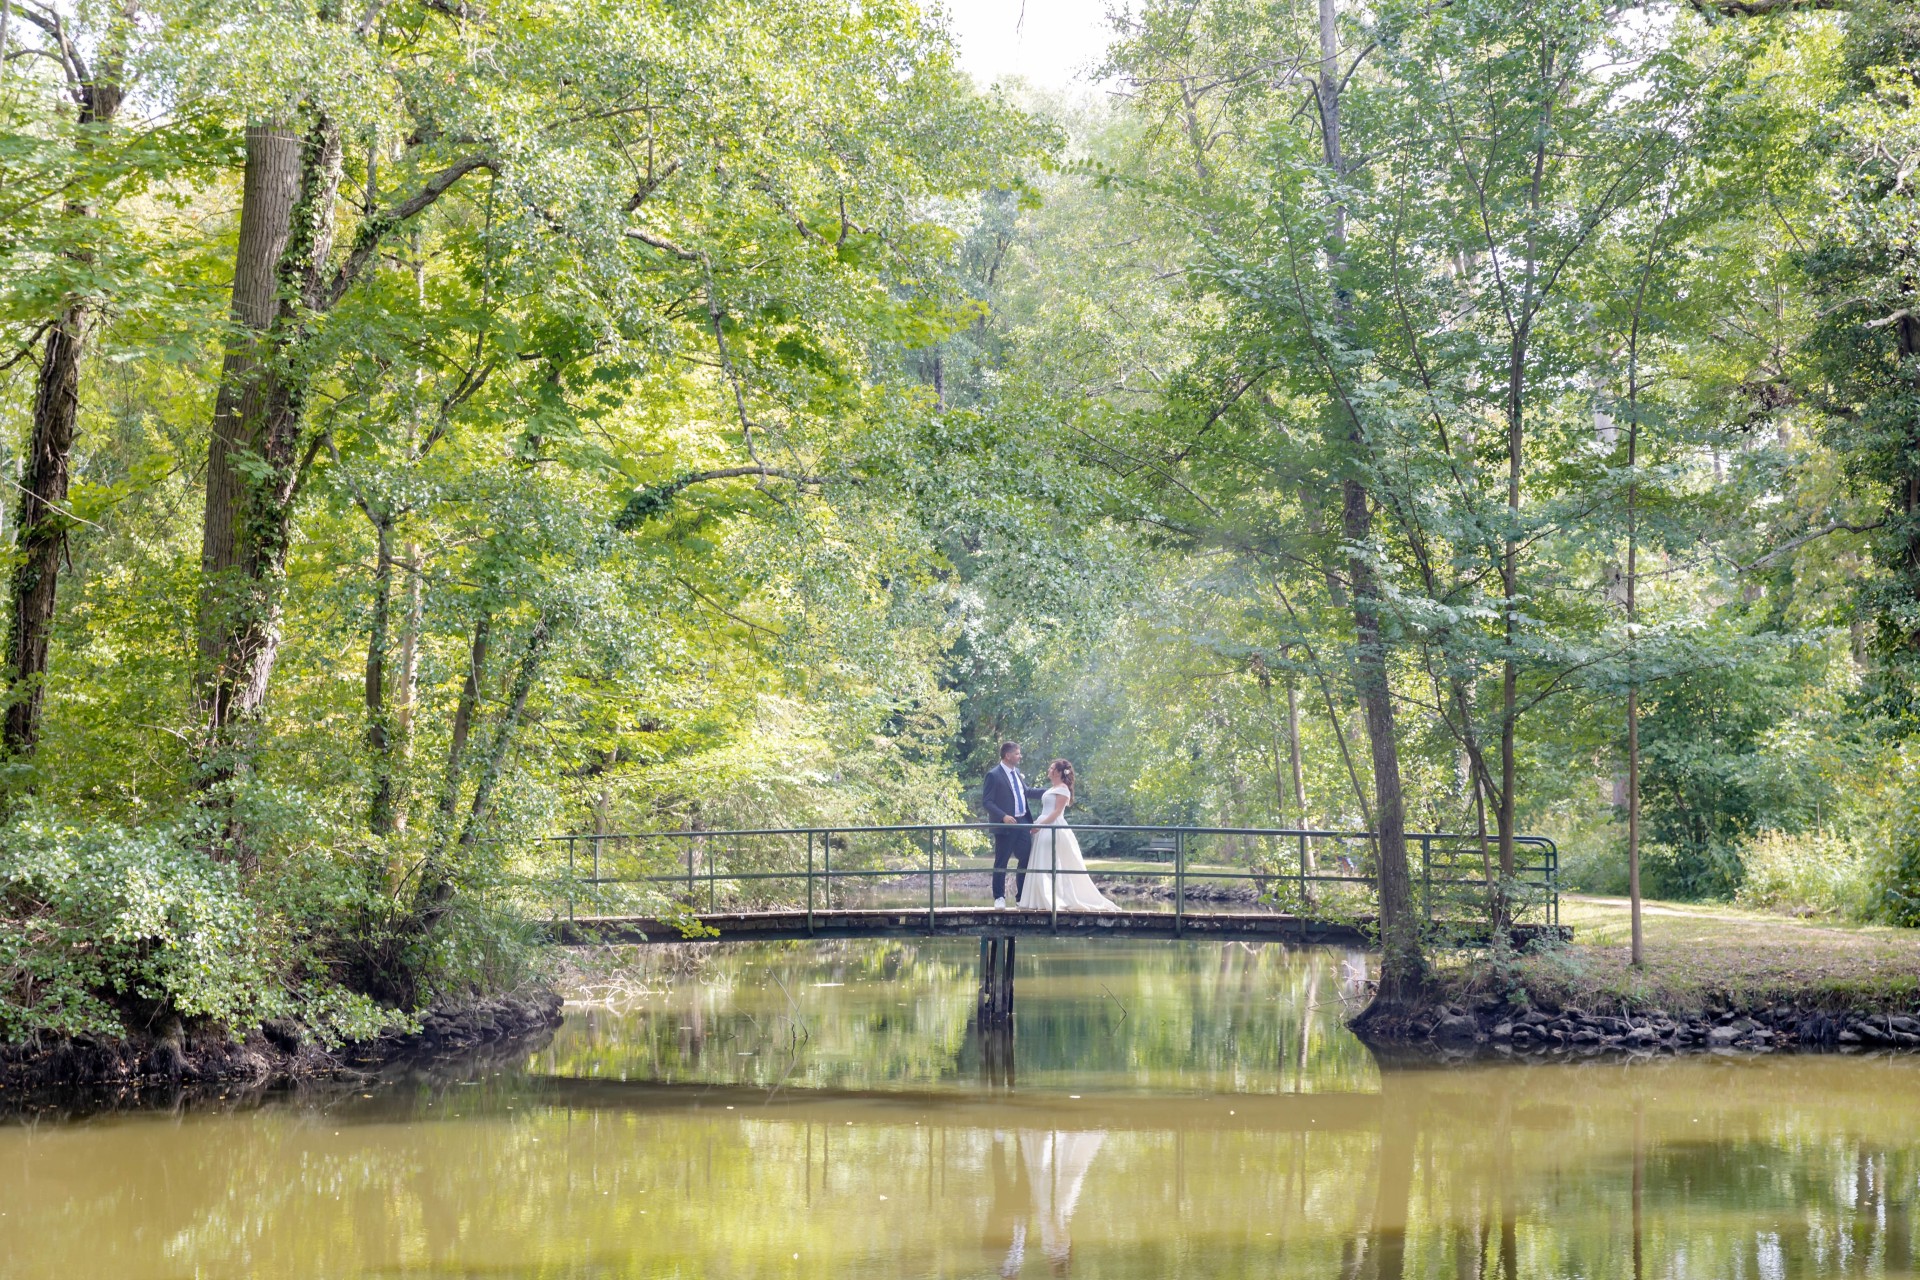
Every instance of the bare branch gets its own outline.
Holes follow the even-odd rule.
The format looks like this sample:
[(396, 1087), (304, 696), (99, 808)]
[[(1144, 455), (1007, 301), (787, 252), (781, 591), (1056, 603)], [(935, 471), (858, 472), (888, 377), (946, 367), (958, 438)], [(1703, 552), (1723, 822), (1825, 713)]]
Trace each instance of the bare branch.
[(488, 155), (476, 155), (463, 158), (434, 175), (415, 194), (404, 201), (363, 219), (356, 233), (353, 247), (326, 287), (321, 310), (331, 309), (342, 298), (377, 252), (380, 242), (387, 233), (427, 209), (467, 174), (479, 169), (498, 173), (498, 163)]
[(637, 210), (652, 194), (681, 168), (682, 162), (677, 159), (668, 164), (656, 175), (651, 175), (637, 187), (627, 206), (627, 211), (631, 213)]
[(622, 233), (625, 237), (640, 242), (685, 261), (697, 262), (702, 261), (701, 254), (685, 249), (670, 241), (635, 228), (628, 228)]
[(825, 483), (824, 478), (761, 465), (719, 468), (686, 473), (666, 482), (634, 493), (612, 522), (615, 532), (630, 532), (646, 521), (668, 509), (681, 492), (695, 485), (726, 479), (747, 477), (783, 479), (801, 486), (817, 486)]
[(15, 354), (0, 365), (0, 372), (4, 372), (32, 354), (44, 334), (54, 324), (54, 320), (50, 319), (41, 323), (26, 340)]
[(1746, 564), (1736, 566), (1735, 573), (1743, 573), (1764, 566), (1810, 542), (1837, 532), (1862, 533), (1873, 531), (1884, 526), (1887, 522), (1883, 519), (1863, 524), (1836, 521), (1828, 525), (1793, 538)]
[(1691, 6), (1696, 12), (1731, 17), (1761, 17), (1792, 11), (1823, 11), (1839, 7), (1835, 0), (1691, 0)]

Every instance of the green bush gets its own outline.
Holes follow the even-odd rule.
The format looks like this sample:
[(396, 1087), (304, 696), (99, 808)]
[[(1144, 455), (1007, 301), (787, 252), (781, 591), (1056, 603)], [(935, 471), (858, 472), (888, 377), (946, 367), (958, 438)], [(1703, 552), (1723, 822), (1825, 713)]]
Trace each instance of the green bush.
[(1731, 899), (1737, 892), (1744, 874), (1739, 847), (1722, 843), (1670, 845), (1647, 840), (1642, 846), (1642, 890), (1648, 898), (1688, 901)]
[(1740, 851), (1746, 872), (1735, 899), (1743, 905), (1765, 909), (1814, 913), (1845, 918), (1861, 918), (1871, 913), (1872, 877), (1868, 858), (1856, 842), (1830, 833), (1765, 831), (1747, 842)]
[(369, 1035), (394, 1018), (371, 1001), (339, 986), (299, 940), (309, 931), (292, 928), (285, 902), (263, 902), (249, 892), (235, 866), (210, 857), (181, 825), (131, 829), (107, 825), (78, 826), (45, 809), (31, 806), (0, 830), (0, 1039), (19, 1040), (38, 1033), (117, 1035), (176, 1016), (236, 1032), (277, 1016), (296, 1016), (324, 1039)]
[(1559, 877), (1561, 888), (1570, 892), (1617, 896), (1625, 895), (1629, 888), (1625, 824), (1608, 814), (1577, 814), (1565, 827), (1553, 833), (1559, 848)]
[(1877, 915), (1891, 923), (1911, 927), (1920, 926), (1920, 775), (1920, 768), (1908, 752), (1902, 751), (1902, 787), (1892, 806), (1884, 837), (1880, 842), (1881, 855), (1873, 869), (1871, 904)]

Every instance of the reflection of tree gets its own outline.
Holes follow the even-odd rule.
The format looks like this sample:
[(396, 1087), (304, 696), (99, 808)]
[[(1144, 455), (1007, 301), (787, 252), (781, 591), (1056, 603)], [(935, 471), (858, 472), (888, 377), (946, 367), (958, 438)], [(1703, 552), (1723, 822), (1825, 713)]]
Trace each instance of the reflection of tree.
[[(600, 1006), (571, 1021), (538, 1065), (542, 1072), (566, 1076), (847, 1088), (973, 1083), (983, 1073), (982, 1044), (969, 1033), (978, 959), (968, 942), (884, 942), (719, 947), (695, 979), (666, 984), (626, 1006)], [(1027, 1087), (1148, 1087), (1226, 1092), (1366, 1091), (1374, 1085), (1374, 1060), (1341, 1024), (1339, 952), (1213, 943), (1183, 945), (1068, 941), (1020, 948), (1017, 1065)]]
[(1380, 1099), (1380, 1137), (1374, 1164), (1374, 1195), (1369, 1226), (1364, 1241), (1353, 1241), (1344, 1252), (1341, 1280), (1403, 1280), (1416, 1144), (1420, 1123), (1417, 1102), (1407, 1096), (1405, 1073), (1383, 1072)]

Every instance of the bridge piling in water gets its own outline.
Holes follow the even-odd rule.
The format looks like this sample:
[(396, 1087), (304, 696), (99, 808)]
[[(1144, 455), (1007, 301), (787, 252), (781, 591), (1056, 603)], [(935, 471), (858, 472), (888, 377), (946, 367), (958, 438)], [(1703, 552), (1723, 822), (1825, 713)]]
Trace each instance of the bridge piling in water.
[(982, 935), (981, 940), (977, 1025), (984, 1031), (989, 1028), (1012, 1028), (1013, 1017), (1015, 938), (1010, 935)]

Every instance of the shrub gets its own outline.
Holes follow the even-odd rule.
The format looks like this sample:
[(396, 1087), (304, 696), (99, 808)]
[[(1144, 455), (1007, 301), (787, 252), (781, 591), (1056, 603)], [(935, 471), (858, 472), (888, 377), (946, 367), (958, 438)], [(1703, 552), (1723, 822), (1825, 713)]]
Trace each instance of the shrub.
[(1670, 845), (1646, 840), (1642, 847), (1642, 889), (1647, 897), (1680, 900), (1723, 900), (1734, 897), (1745, 873), (1738, 847), (1719, 843)]
[(1902, 752), (1902, 774), (1904, 784), (1894, 802), (1884, 839), (1879, 842), (1881, 853), (1872, 869), (1871, 905), (1877, 915), (1894, 924), (1911, 927), (1920, 926), (1920, 779), (1915, 776), (1919, 771), (1907, 752)]
[(325, 1039), (371, 1034), (392, 1017), (374, 1003), (338, 987), (300, 944), (283, 911), (269, 909), (249, 895), (235, 866), (212, 859), (174, 826), (129, 829), (106, 825), (78, 826), (31, 805), (0, 831), (0, 1039), (17, 1040), (39, 1033), (116, 1035), (175, 1016), (238, 1032), (271, 1017), (296, 1015)]
[(1807, 912), (1855, 919), (1870, 914), (1872, 891), (1869, 861), (1858, 843), (1829, 833), (1764, 831), (1747, 842), (1741, 851), (1746, 875), (1735, 898), (1740, 904), (1764, 909)]

